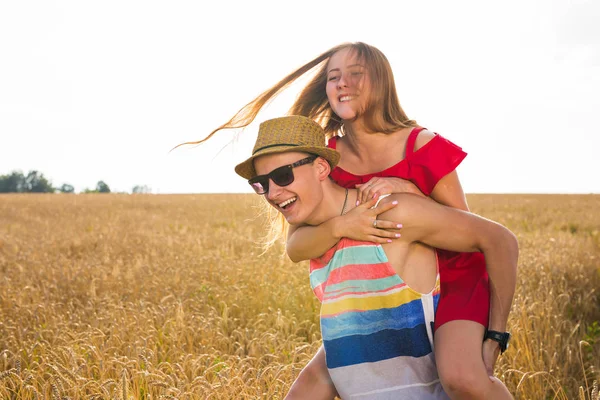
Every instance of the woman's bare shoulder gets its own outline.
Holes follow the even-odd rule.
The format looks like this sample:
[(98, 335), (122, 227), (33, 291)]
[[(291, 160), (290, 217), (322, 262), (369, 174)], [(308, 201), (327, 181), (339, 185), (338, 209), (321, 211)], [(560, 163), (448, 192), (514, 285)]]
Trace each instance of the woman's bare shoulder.
[(428, 143), (434, 138), (437, 136), (435, 133), (427, 129), (423, 129), (418, 135), (416, 141), (414, 150), (418, 150), (419, 149)]

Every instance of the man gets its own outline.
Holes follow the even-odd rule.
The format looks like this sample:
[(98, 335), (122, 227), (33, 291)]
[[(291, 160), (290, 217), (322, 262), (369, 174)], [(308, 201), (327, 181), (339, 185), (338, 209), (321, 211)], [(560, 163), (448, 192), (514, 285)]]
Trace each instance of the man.
[[(310, 281), (314, 292), (321, 302), (321, 329), (329, 374), (341, 398), (406, 399), (448, 399), (438, 377), (433, 354), (433, 320), (439, 294), (439, 276), (435, 248), (464, 252), (482, 251), (486, 258), (491, 288), (491, 303), (499, 312), (491, 316), (488, 338), (497, 342), (498, 350), (505, 351), (509, 335), (505, 330), (515, 288), (518, 248), (514, 235), (501, 225), (478, 216), (440, 205), (431, 200), (410, 194), (393, 194), (381, 201), (384, 211), (378, 218), (403, 222), (402, 234), (397, 240), (381, 245), (344, 238), (319, 259), (310, 260)], [(312, 120), (297, 115), (270, 120), (261, 124), (252, 157), (237, 166), (235, 172), (247, 179), (256, 192), (262, 195), (292, 225), (318, 225), (355, 208), (357, 192), (339, 187), (329, 177), (329, 173), (339, 160), (339, 154), (325, 146), (323, 129)], [(476, 379), (489, 379), (485, 374)]]

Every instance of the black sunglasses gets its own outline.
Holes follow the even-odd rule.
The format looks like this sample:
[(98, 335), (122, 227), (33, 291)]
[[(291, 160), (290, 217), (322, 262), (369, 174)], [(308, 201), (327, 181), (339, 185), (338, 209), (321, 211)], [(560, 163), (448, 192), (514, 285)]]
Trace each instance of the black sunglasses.
[(289, 186), (294, 180), (293, 168), (311, 163), (319, 156), (313, 155), (295, 162), (295, 163), (279, 167), (267, 174), (257, 176), (247, 181), (258, 195), (262, 195), (268, 193), (269, 187), (269, 180), (271, 180), (280, 187)]

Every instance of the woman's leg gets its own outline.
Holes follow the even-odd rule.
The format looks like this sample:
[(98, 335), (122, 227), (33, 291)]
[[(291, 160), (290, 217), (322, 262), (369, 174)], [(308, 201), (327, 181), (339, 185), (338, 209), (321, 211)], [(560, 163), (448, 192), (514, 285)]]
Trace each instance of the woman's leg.
[(300, 373), (293, 384), (285, 399), (288, 400), (332, 400), (337, 396), (337, 392), (329, 375), (326, 364), (325, 353), (323, 346), (321, 346), (316, 354)]
[(489, 377), (482, 358), (482, 347), (484, 331), (484, 327), (477, 322), (465, 320), (454, 320), (444, 324), (435, 331), (434, 340), (436, 362), (442, 385), (447, 393), (453, 400), (480, 399), (492, 400), (501, 399), (514, 399), (505, 385), (498, 379)]

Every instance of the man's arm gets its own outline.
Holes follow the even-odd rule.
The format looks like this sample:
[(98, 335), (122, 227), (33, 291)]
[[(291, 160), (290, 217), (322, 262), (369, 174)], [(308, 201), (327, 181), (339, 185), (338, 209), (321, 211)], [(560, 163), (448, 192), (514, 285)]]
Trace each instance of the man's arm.
[(382, 213), (396, 206), (391, 203), (382, 204), (375, 209), (370, 209), (377, 204), (377, 199), (373, 198), (365, 203), (359, 205), (343, 216), (337, 216), (317, 226), (290, 226), (286, 244), (286, 250), (289, 257), (294, 263), (321, 256), (332, 247), (343, 237), (364, 241), (371, 241), (377, 243), (386, 243), (391, 239), (395, 239), (394, 233), (384, 229), (398, 224), (391, 221), (379, 221), (378, 229), (372, 226), (373, 219), (378, 213)]
[(518, 252), (518, 244), (515, 236), (508, 229), (497, 223), (474, 214), (440, 205), (429, 199), (425, 199), (411, 194), (394, 194), (383, 201), (389, 201), (398, 200), (398, 206), (381, 215), (384, 219), (403, 220), (402, 239), (406, 242), (421, 242), (437, 248), (460, 252), (471, 252), (480, 251), (484, 253), (490, 281), (491, 296), (490, 300), (491, 316), (489, 330), (505, 331), (515, 289)]

